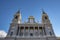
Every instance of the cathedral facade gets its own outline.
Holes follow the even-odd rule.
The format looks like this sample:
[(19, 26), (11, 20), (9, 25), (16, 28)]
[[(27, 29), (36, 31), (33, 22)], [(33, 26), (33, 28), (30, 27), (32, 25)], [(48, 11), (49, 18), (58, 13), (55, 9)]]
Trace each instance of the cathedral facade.
[(10, 26), (7, 36), (2, 40), (57, 40), (53, 30), (52, 25), (47, 14), (47, 12), (46, 14), (43, 10), (42, 15), (42, 19), (41, 23), (38, 23), (36, 22), (34, 17), (33, 16), (29, 16), (28, 19), (28, 21), (24, 23), (22, 23), (21, 19), (21, 17), (22, 19), (21, 14), (20, 11), (16, 12), (14, 16), (10, 25)]

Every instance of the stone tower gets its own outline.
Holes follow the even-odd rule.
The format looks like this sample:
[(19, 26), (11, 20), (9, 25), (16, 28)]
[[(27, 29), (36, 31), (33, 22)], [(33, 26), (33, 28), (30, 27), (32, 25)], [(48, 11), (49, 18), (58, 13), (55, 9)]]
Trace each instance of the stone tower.
[(21, 22), (21, 14), (19, 10), (18, 10), (14, 16), (13, 21), (12, 19), (12, 23), (15, 23), (20, 24)]
[(8, 32), (7, 37), (12, 37), (10, 36), (15, 37), (17, 35), (17, 31), (18, 27), (17, 27), (20, 23), (21, 25), (21, 14), (19, 9), (15, 14), (11, 24), (10, 25), (9, 31)]
[(29, 16), (28, 21), (24, 23), (21, 22), (21, 14), (19, 10), (18, 12), (15, 13), (17, 14), (15, 14), (11, 24), (10, 25), (10, 29), (9, 29), (6, 39), (7, 37), (10, 38), (12, 40), (56, 40), (56, 38), (53, 30), (52, 25), (47, 14), (47, 12), (46, 14), (43, 10), (42, 15), (42, 21), (43, 22), (39, 23), (36, 22), (34, 17), (33, 16)]
[(55, 36), (54, 33), (53, 28), (52, 30), (52, 25), (47, 14), (47, 12), (46, 14), (43, 10), (42, 17), (42, 23), (44, 28), (45, 34), (45, 35), (50, 36)]

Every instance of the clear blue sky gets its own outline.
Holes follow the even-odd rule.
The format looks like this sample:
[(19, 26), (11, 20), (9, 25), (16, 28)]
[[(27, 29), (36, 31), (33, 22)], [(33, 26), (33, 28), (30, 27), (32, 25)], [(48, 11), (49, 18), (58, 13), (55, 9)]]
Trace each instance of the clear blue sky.
[(22, 16), (22, 20), (24, 23), (24, 19), (26, 21), (29, 15), (30, 16), (31, 15), (35, 17), (36, 21), (40, 21), (41, 23), (42, 10), (41, 11), (42, 7), (44, 10), (48, 15), (53, 27), (55, 33), (58, 37), (60, 34), (60, 0), (0, 0), (0, 30), (4, 30), (4, 31), (8, 32), (9, 27), (11, 22), (13, 18), (13, 16), (20, 8)]

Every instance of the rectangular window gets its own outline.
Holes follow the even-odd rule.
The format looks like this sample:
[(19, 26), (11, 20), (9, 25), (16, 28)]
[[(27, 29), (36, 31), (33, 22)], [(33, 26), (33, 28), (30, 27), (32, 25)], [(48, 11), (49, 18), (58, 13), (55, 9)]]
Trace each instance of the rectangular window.
[(39, 27), (39, 29), (42, 29), (42, 27)]
[(51, 31), (50, 33), (49, 31), (50, 35), (52, 35)]
[(25, 27), (20, 27), (21, 30), (25, 29), (23, 28)]
[(28, 30), (28, 27), (25, 27), (25, 30)]
[(17, 34), (15, 35), (18, 35), (19, 31), (19, 25), (17, 29)]
[(13, 32), (11, 32), (10, 35), (11, 37), (13, 34)]
[(38, 30), (38, 27), (35, 27), (36, 30)]
[(42, 31), (42, 27), (39, 27), (40, 33)]
[(29, 28), (33, 30), (33, 27), (31, 27)]

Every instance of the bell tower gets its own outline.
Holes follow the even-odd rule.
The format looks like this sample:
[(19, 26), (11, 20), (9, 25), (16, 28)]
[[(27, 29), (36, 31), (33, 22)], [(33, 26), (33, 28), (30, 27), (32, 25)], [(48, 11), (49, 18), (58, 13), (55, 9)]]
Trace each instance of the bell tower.
[(50, 23), (49, 16), (48, 18), (47, 12), (46, 14), (43, 10), (42, 15), (42, 23), (46, 24)]
[(46, 14), (43, 10), (42, 15), (42, 22), (44, 30), (46, 36), (55, 36), (54, 32), (52, 28), (52, 25), (47, 14), (47, 12)]
[(19, 24), (21, 24), (21, 14), (19, 9), (15, 14), (13, 19), (10, 25), (9, 31), (8, 32), (7, 37), (15, 37), (17, 34)]
[(21, 22), (21, 14), (19, 10), (18, 10), (14, 16), (13, 21), (12, 19), (12, 23), (16, 23), (20, 24)]

